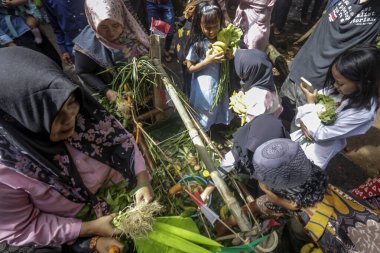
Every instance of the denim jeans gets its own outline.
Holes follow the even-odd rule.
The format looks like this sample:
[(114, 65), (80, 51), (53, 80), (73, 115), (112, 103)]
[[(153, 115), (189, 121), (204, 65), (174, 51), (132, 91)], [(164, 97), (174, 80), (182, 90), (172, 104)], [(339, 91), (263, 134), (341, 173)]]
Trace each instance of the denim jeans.
[(166, 2), (162, 3), (159, 4), (147, 1), (146, 3), (147, 15), (148, 23), (150, 28), (151, 19), (153, 18), (157, 20), (161, 20), (169, 24), (170, 25), (170, 29), (165, 41), (165, 43), (164, 48), (167, 52), (170, 48), (174, 33), (174, 9), (171, 0), (167, 0)]

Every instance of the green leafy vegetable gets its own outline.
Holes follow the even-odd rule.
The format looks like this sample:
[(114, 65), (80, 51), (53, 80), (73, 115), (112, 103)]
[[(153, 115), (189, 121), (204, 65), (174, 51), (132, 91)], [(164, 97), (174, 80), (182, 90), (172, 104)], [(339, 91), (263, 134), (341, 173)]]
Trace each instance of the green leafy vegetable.
[[(237, 43), (240, 39), (240, 38), (243, 34), (242, 30), (239, 28), (234, 26), (230, 23), (227, 27), (218, 32), (217, 40), (225, 43), (226, 47), (231, 49), (235, 52), (238, 46)], [(230, 79), (230, 75), (229, 70), (230, 72), (229, 61), (227, 60), (222, 63), (220, 73), (219, 85), (218, 86), (217, 92), (212, 105), (213, 109), (216, 105), (228, 90), (229, 86)]]
[(228, 26), (220, 31), (219, 32), (217, 38), (218, 41), (221, 41), (225, 43), (227, 47), (234, 49), (238, 48), (237, 43), (243, 34), (242, 30), (239, 28), (234, 26), (230, 23)]
[(316, 104), (317, 104), (321, 105), (321, 109), (317, 112), (318, 116), (322, 123), (326, 125), (333, 125), (336, 119), (336, 113), (337, 105), (335, 101), (330, 97), (325, 95), (319, 94), (317, 96), (317, 100)]

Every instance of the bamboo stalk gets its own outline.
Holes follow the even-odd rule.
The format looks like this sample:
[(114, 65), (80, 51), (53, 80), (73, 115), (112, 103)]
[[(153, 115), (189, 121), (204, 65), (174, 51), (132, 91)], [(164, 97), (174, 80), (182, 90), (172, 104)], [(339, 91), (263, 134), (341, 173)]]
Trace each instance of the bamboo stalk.
[(152, 173), (155, 167), (156, 167), (150, 154), (145, 142), (144, 136), (142, 134), (140, 137), (139, 143), (139, 147), (141, 150), (147, 164), (148, 169), (150, 173)]
[(157, 70), (161, 73), (162, 81), (172, 101), (189, 133), (191, 139), (206, 167), (209, 172), (212, 179), (214, 183), (221, 195), (224, 201), (227, 205), (229, 209), (236, 219), (239, 227), (241, 231), (247, 231), (251, 230), (251, 225), (246, 215), (244, 214), (242, 209), (236, 199), (231, 192), (218, 171), (216, 169), (198, 132), (193, 123), (186, 110), (182, 104), (172, 83), (170, 78), (168, 77), (159, 60), (153, 58), (153, 61), (156, 66)]
[(138, 122), (136, 125), (136, 136), (135, 141), (138, 146), (141, 136), (141, 130), (142, 124)]
[(188, 109), (186, 109), (188, 113), (191, 118), (194, 125), (199, 132), (206, 143), (219, 157), (219, 158), (223, 159), (223, 155), (221, 153), (214, 145), (210, 139), (204, 131), (202, 127), (201, 127), (199, 123), (194, 117)]
[[(150, 173), (152, 173), (155, 167), (156, 167), (151, 156), (147, 147), (146, 144), (144, 137), (141, 133), (142, 124), (136, 121), (136, 114), (134, 106), (131, 106), (131, 114), (134, 122), (136, 126), (136, 139), (135, 141), (141, 150), (147, 164), (148, 169)], [(131, 96), (127, 96), (127, 101), (131, 104), (132, 104), (132, 100)], [(128, 87), (125, 83), (124, 88), (126, 92), (128, 91)]]
[[(160, 37), (157, 35), (152, 34), (151, 36), (150, 34), (150, 58), (153, 59), (157, 60), (161, 65), (161, 54)], [(160, 85), (154, 85), (153, 88), (153, 99), (154, 107), (159, 110), (163, 111), (163, 110), (165, 106), (162, 101), (160, 95)], [(156, 120), (162, 119), (162, 115), (158, 114), (156, 114)]]

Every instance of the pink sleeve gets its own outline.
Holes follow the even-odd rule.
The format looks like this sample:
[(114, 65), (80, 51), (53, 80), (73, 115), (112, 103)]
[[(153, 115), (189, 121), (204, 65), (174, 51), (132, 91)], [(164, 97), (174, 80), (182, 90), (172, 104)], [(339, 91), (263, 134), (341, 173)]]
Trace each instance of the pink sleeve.
[(139, 149), (135, 141), (133, 139), (135, 154), (135, 173), (136, 175), (140, 173), (141, 172), (146, 170), (145, 163), (145, 161), (140, 150)]
[(73, 218), (67, 218), (42, 212), (33, 205), (27, 192), (21, 189), (14, 189), (0, 182), (0, 215), (1, 219), (0, 226), (0, 241), (5, 241), (9, 244), (17, 246), (32, 244), (39, 245), (58, 245), (75, 240), (79, 235), (81, 224), (80, 220)]
[(134, 166), (135, 175), (136, 175), (146, 170), (145, 163), (145, 161), (141, 152), (138, 147), (132, 134), (128, 133), (130, 137), (130, 140), (126, 140), (123, 144), (123, 147), (127, 149), (131, 142), (132, 142), (134, 146)]

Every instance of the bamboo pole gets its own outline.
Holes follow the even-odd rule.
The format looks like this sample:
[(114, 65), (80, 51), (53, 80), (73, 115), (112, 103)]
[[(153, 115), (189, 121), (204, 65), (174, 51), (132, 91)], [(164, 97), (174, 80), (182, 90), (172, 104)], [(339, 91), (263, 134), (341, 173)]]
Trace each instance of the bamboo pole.
[(171, 79), (167, 75), (165, 71), (161, 65), (159, 60), (153, 58), (153, 61), (158, 70), (161, 74), (162, 81), (172, 101), (189, 133), (190, 137), (200, 156), (210, 174), (213, 181), (218, 190), (229, 209), (236, 219), (239, 227), (241, 231), (251, 231), (251, 225), (246, 215), (244, 214), (242, 209), (224, 181), (220, 174), (216, 169), (199, 134), (187, 112), (180, 100), (175, 89), (172, 84)]
[(220, 159), (223, 159), (223, 155), (221, 153), (213, 144), (211, 140), (207, 135), (200, 125), (199, 123), (189, 111), (189, 110), (186, 109), (190, 117), (191, 118), (194, 125), (201, 135), (203, 139), (210, 148), (218, 155)]
[(151, 156), (146, 144), (145, 139), (143, 135), (141, 135), (140, 140), (139, 147), (141, 150), (144, 158), (147, 164), (146, 164), (150, 173), (153, 173), (153, 171), (156, 167)]
[[(157, 35), (152, 34), (149, 38), (150, 40), (150, 55), (151, 59), (157, 59), (160, 63), (161, 65), (161, 54), (160, 37)], [(153, 101), (155, 109), (162, 111), (163, 111), (164, 107), (160, 94), (161, 85), (157, 85), (153, 87), (153, 97), (154, 95)], [(156, 120), (162, 119), (162, 115), (157, 113), (155, 114)]]

